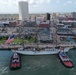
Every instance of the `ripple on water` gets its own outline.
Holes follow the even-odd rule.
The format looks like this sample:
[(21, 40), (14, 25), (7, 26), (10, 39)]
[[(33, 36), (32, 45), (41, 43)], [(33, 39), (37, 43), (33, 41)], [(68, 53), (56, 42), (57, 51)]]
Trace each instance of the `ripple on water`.
[[(2, 52), (0, 52), (0, 75), (68, 75), (66, 74), (71, 75), (76, 75), (76, 67), (72, 68), (73, 69), (69, 69), (67, 68), (63, 65), (62, 64), (58, 58), (57, 55), (52, 55), (38, 56), (22, 56), (21, 54), (21, 58), (22, 62), (21, 60), (22, 66), (22, 68), (18, 70), (14, 71), (9, 70), (9, 66), (10, 58), (12, 55), (12, 53), (7, 51), (8, 52), (4, 51)], [(76, 66), (76, 52), (74, 49), (73, 51), (69, 51), (68, 54), (68, 55), (73, 61), (75, 66)]]

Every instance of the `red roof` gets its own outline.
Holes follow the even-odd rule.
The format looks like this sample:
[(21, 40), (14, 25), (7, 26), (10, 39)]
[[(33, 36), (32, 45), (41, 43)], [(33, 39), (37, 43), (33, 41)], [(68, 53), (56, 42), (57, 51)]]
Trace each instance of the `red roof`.
[(74, 20), (74, 18), (68, 18), (68, 20)]
[(40, 24), (39, 27), (46, 27), (44, 28), (49, 27), (50, 27), (50, 24)]

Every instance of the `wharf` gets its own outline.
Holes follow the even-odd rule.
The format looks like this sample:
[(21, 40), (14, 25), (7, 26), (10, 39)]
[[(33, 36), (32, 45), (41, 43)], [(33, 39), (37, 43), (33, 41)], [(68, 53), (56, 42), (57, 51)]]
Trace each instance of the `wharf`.
[[(56, 46), (55, 44), (41, 44), (41, 43), (37, 46), (37, 44), (35, 43), (31, 43), (33, 44), (28, 44), (24, 45), (24, 47), (30, 46), (33, 47), (38, 47), (42, 48), (47, 47), (56, 47)], [(4, 47), (0, 45), (0, 50), (12, 50), (10, 49), (18, 48), (22, 47), (22, 45), (9, 45)], [(58, 46), (67, 47), (76, 47), (76, 44), (75, 43), (71, 43), (69, 44), (66, 43), (62, 44), (58, 44), (57, 46)]]

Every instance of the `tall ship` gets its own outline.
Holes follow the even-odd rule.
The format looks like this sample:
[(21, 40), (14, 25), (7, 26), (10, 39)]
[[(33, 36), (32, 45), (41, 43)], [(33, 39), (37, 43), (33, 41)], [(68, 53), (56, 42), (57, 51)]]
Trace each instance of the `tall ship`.
[[(11, 51), (16, 52), (20, 54), (27, 55), (42, 55), (55, 54), (59, 53), (61, 49), (59, 48), (50, 48), (52, 47), (46, 48), (42, 48), (38, 50), (37, 48), (28, 47), (24, 49), (22, 48), (18, 48), (18, 50), (15, 50), (15, 49)], [(64, 52), (68, 52), (70, 48), (68, 47), (64, 49)]]

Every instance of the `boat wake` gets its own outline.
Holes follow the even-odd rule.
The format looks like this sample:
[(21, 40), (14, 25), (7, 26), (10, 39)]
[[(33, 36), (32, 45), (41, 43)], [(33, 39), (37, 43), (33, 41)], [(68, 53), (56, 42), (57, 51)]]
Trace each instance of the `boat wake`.
[(5, 67), (1, 69), (0, 70), (1, 71), (0, 74), (1, 75), (8, 73), (7, 69), (10, 67), (7, 67), (9, 66)]

